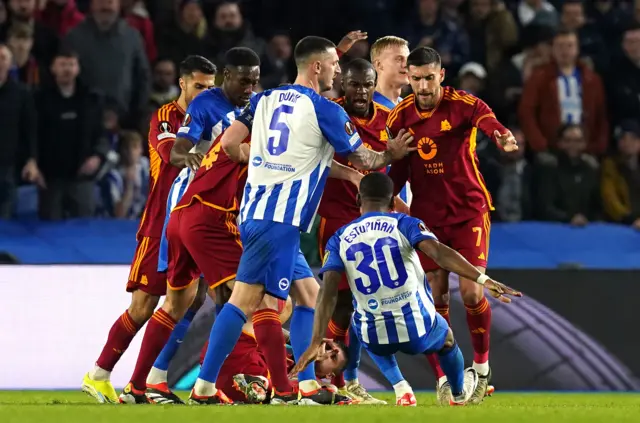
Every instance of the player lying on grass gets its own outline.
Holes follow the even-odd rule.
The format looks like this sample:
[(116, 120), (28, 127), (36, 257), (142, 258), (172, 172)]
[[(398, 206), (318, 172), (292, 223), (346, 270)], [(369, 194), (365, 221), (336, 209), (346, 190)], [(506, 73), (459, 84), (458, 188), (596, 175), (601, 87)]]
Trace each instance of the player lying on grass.
[(356, 304), (351, 326), (362, 343), (394, 388), (398, 405), (416, 405), (416, 400), (411, 388), (398, 369), (394, 354), (400, 352), (411, 354), (436, 353), (451, 387), (450, 405), (464, 405), (476, 389), (479, 375), (471, 368), (465, 370), (462, 354), (446, 321), (436, 312), (428, 283), (416, 250), (420, 250), (443, 268), (475, 281), (488, 289), (490, 295), (506, 303), (511, 301), (508, 296), (522, 296), (518, 292), (484, 275), (455, 251), (439, 242), (420, 220), (401, 213), (391, 213), (393, 206), (393, 181), (383, 173), (371, 173), (362, 179), (358, 195), (361, 217), (340, 229), (328, 242), (321, 274), (324, 282), (317, 301), (312, 340), (307, 351), (302, 355), (290, 374), (294, 374), (316, 358), (330, 319), (336, 305), (341, 273), (346, 273)]
[[(274, 387), (265, 357), (258, 344), (254, 328), (260, 321), (246, 321), (242, 333), (232, 351), (226, 359), (219, 373), (216, 385), (227, 394), (234, 403), (258, 403), (269, 404), (273, 398), (272, 391)], [(346, 347), (342, 344), (335, 343), (321, 345), (328, 351), (315, 362), (315, 372), (318, 379), (329, 377), (339, 373), (346, 365), (347, 359)], [(286, 302), (278, 299), (278, 318), (283, 325), (292, 315), (292, 303), (290, 297)], [(216, 289), (216, 300), (227, 302), (232, 290), (222, 286)], [(282, 329), (285, 342), (289, 343), (288, 331)], [(202, 364), (207, 347), (206, 344), (200, 359)], [(289, 357), (288, 362), (290, 368), (293, 364), (293, 359)], [(280, 346), (285, 352), (285, 343)], [(263, 320), (270, 316), (263, 316)]]

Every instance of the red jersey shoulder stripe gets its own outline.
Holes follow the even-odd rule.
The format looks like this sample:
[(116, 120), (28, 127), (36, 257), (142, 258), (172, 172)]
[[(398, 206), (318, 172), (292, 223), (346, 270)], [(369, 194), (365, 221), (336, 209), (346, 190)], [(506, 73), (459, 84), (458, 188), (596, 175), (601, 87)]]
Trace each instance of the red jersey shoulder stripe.
[(399, 112), (414, 104), (415, 96), (413, 93), (401, 101), (390, 113), (387, 120), (387, 127), (391, 128), (393, 124), (398, 119)]

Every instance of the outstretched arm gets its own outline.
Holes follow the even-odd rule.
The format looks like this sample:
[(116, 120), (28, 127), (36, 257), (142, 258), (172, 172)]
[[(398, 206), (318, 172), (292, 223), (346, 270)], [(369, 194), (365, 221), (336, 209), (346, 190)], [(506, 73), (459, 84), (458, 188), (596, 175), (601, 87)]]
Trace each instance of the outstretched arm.
[(199, 153), (192, 153), (190, 152), (194, 145), (191, 140), (183, 137), (177, 137), (170, 151), (170, 164), (179, 168), (189, 167), (195, 172), (198, 168), (204, 156)]
[(375, 170), (388, 166), (392, 161), (402, 159), (408, 152), (415, 151), (417, 147), (408, 147), (413, 141), (413, 136), (404, 130), (400, 130), (397, 136), (387, 142), (387, 149), (383, 152), (376, 152), (367, 148), (362, 144), (357, 150), (349, 155), (348, 158), (358, 170)]

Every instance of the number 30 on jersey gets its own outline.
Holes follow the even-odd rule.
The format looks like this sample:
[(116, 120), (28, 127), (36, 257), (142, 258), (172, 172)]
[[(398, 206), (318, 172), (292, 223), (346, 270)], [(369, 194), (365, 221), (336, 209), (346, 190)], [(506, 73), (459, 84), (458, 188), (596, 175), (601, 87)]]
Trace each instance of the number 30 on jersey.
[[(354, 282), (358, 291), (366, 295), (372, 295), (376, 293), (382, 285), (391, 289), (395, 289), (405, 284), (408, 278), (407, 272), (403, 262), (399, 246), (397, 240), (391, 237), (377, 239), (373, 247), (363, 242), (357, 243), (353, 245), (346, 250), (346, 257), (347, 261), (358, 262), (358, 253), (360, 253), (362, 258), (356, 266), (357, 270), (370, 280), (366, 287), (362, 277), (355, 278)], [(385, 246), (388, 251), (396, 271), (396, 279), (392, 278), (385, 253)], [(379, 272), (371, 266), (375, 259)]]

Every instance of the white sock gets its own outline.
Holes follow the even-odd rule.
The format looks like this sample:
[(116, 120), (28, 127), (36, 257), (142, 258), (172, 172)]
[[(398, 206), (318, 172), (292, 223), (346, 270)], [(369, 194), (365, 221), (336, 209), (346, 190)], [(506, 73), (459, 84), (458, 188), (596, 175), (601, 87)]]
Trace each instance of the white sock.
[(157, 385), (163, 383), (167, 383), (167, 370), (161, 370), (155, 367), (152, 367), (146, 380), (147, 385)]
[(393, 386), (395, 393), (396, 397), (399, 398), (406, 394), (407, 393), (411, 393), (413, 392), (411, 387), (406, 380), (403, 380), (394, 385)]
[(472, 365), (472, 368), (476, 370), (480, 377), (481, 376), (487, 376), (489, 372), (489, 362), (487, 361), (484, 363), (477, 363), (474, 361)]
[(197, 396), (207, 397), (214, 396), (217, 392), (217, 390), (214, 383), (209, 382), (202, 379), (198, 378), (194, 386), (194, 391)]
[(303, 391), (304, 392), (310, 392), (315, 390), (319, 388), (319, 386), (320, 386), (316, 380), (307, 380), (305, 381), (299, 382), (299, 390)]
[(89, 378), (95, 381), (109, 381), (111, 372), (101, 368), (99, 366), (95, 365), (93, 369), (89, 372)]
[(447, 383), (447, 378), (446, 376), (442, 376), (438, 379), (437, 384), (438, 388), (440, 388), (446, 381)]

